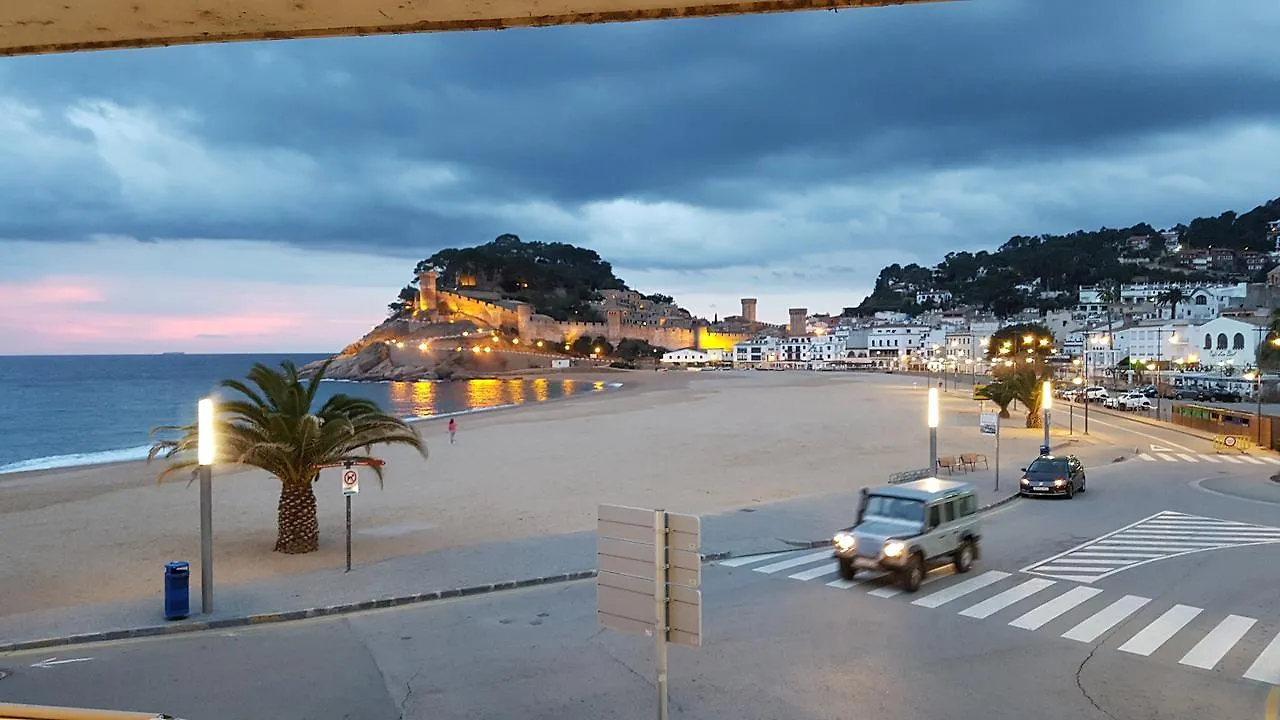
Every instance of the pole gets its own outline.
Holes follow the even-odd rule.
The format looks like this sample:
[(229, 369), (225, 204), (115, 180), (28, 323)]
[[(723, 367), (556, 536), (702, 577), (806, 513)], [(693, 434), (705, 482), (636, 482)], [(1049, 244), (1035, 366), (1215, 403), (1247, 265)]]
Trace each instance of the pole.
[(997, 412), (995, 443), (995, 491), (999, 492), (1000, 455), (1000, 435), (1001, 421), (1000, 414)]
[(1043, 444), (1048, 448), (1050, 444), (1050, 434), (1051, 412), (1048, 408), (1043, 411), (1044, 418), (1043, 419), (1044, 440)]
[(198, 469), (200, 482), (200, 523), (201, 545), (201, 593), (202, 613), (209, 614), (213, 611), (213, 564), (212, 541), (212, 465), (200, 465)]
[(1085, 391), (1082, 398), (1084, 404), (1083, 435), (1089, 435), (1088, 426), (1089, 400), (1087, 393), (1087, 389), (1090, 385), (1088, 371), (1088, 339), (1089, 335), (1086, 331), (1084, 338), (1083, 365), (1083, 371), (1085, 379), (1084, 384)]
[(345, 502), (346, 526), (346, 568), (345, 572), (350, 572), (352, 564), (352, 501), (350, 495), (345, 495)]
[(1069, 435), (1073, 435), (1074, 431), (1074, 404), (1069, 404)]
[(654, 590), (655, 606), (655, 659), (657, 671), (658, 707), (658, 720), (668, 720), (668, 686), (667, 638), (668, 624), (667, 579), (668, 556), (667, 549), (668, 542), (667, 515), (664, 509), (654, 510), (655, 584)]
[(1260, 366), (1257, 370), (1257, 390), (1256, 388), (1257, 402), (1256, 420), (1257, 428), (1257, 438), (1256, 443), (1260, 448), (1262, 445), (1262, 425), (1261, 421), (1262, 413), (1262, 377)]
[(938, 467), (937, 442), (937, 428), (931, 426), (929, 435), (930, 469), (930, 474), (936, 474)]

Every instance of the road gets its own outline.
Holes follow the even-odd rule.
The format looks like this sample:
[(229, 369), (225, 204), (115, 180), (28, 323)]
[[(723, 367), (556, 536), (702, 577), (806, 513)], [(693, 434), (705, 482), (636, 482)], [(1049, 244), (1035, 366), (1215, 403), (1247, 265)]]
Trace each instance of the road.
[[(823, 551), (806, 550), (708, 564), (703, 576), (705, 647), (671, 649), (672, 718), (795, 720), (838, 718), (991, 720), (1158, 720), (1264, 718), (1268, 692), (1280, 682), (1280, 573), (1274, 569), (1280, 526), (1280, 487), (1264, 480), (1275, 468), (1215, 459), (1207, 442), (1147, 427), (1132, 435), (1121, 420), (1105, 419), (1118, 444), (1088, 447), (1089, 491), (1071, 500), (1023, 499), (986, 515), (983, 557), (968, 576), (938, 569), (918, 594), (908, 595), (874, 577), (841, 584)], [(0, 700), (161, 711), (193, 720), (248, 716), (306, 720), (409, 718), (652, 718), (655, 703), (650, 642), (597, 627), (594, 584), (588, 581), (357, 615), (223, 632), (0, 656)]]

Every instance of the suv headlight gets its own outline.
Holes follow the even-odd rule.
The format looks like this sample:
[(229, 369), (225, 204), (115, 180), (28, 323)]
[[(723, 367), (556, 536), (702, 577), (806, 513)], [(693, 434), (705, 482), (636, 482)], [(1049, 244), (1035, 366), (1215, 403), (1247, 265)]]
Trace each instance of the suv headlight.
[(856, 538), (851, 534), (843, 531), (836, 534), (833, 539), (833, 543), (838, 550), (847, 552), (853, 549), (856, 544)]
[(885, 544), (883, 551), (886, 557), (894, 558), (902, 556), (905, 550), (905, 544), (900, 541), (891, 541)]

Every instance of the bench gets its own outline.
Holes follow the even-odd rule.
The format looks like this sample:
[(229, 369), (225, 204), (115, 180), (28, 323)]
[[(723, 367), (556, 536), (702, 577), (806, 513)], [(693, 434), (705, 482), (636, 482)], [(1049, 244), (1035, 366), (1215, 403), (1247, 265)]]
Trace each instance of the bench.
[(989, 469), (988, 459), (985, 454), (971, 453), (967, 453), (959, 455), (959, 460), (962, 465), (968, 469), (972, 470), (976, 470), (976, 462), (982, 462), (985, 469)]
[(950, 476), (956, 468), (964, 469), (954, 456), (947, 456), (945, 457), (939, 457), (937, 461), (940, 469), (946, 469)]

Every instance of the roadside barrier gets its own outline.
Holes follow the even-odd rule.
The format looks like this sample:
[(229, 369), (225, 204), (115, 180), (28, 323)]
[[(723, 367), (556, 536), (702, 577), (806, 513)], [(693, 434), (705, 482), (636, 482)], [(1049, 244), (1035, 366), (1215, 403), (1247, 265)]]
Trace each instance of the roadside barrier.
[(1237, 452), (1244, 453), (1252, 444), (1251, 440), (1248, 436), (1234, 435), (1216, 435), (1214, 441), (1215, 453), (1228, 452)]

